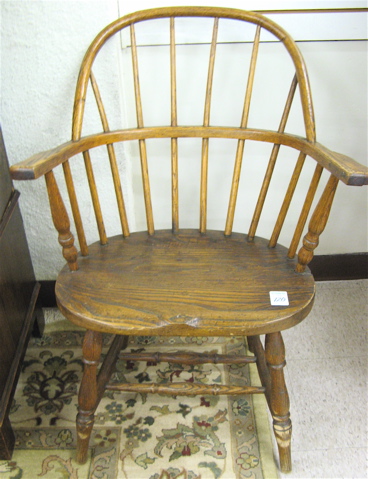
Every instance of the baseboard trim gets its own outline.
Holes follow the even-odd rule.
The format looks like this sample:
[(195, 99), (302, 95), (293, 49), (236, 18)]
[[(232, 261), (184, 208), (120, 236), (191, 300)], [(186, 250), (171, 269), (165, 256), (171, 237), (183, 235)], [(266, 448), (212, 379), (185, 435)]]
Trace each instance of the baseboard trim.
[(41, 286), (39, 295), (38, 300), (38, 304), (40, 307), (44, 307), (46, 308), (51, 307), (56, 307), (55, 285), (56, 281), (54, 280), (41, 280), (39, 282)]
[[(354, 253), (352, 254), (320, 255), (316, 255), (311, 262), (309, 266), (313, 274), (316, 281), (334, 281), (343, 280), (368, 279), (368, 253)], [(56, 307), (55, 284), (55, 280), (40, 281), (41, 287), (38, 299), (40, 306), (45, 307)]]
[(368, 253), (353, 253), (351, 254), (321, 255), (316, 255), (311, 262), (309, 266), (314, 276), (316, 281), (334, 281), (343, 280), (368, 279)]

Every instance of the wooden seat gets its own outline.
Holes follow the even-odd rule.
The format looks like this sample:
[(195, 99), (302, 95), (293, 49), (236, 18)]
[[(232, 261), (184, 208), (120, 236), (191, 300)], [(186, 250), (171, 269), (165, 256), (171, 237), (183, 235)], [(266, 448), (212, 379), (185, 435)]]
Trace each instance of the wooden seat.
[[(161, 231), (150, 237), (146, 232), (134, 233), (126, 238), (116, 236), (110, 239), (107, 245), (96, 243), (91, 246), (89, 256), (80, 258), (78, 271), (71, 276), (68, 266), (64, 267), (57, 280), (56, 291), (59, 306), (64, 315), (75, 323), (84, 326), (88, 323), (91, 327), (107, 332), (134, 335), (184, 335), (207, 336), (209, 329), (217, 336), (256, 334), (285, 329), (301, 321), (308, 313), (312, 306), (314, 295), (314, 282), (312, 274), (296, 275), (294, 260), (285, 261), (286, 249), (280, 245), (271, 249), (263, 238), (257, 238), (251, 243), (247, 242), (245, 235), (237, 234), (227, 237), (217, 231), (208, 231), (205, 236), (194, 230), (182, 230), (174, 236), (170, 230)], [(271, 307), (269, 293), (279, 289), (288, 292), (289, 306)], [(264, 271), (267, 263), (267, 275)]]
[[(14, 180), (27, 180), (45, 176), (52, 216), (67, 263), (56, 280), (56, 297), (61, 312), (74, 323), (87, 329), (83, 345), (84, 371), (79, 393), (77, 460), (85, 463), (96, 409), (106, 389), (175, 395), (264, 393), (270, 408), (283, 471), (291, 471), (291, 426), (288, 395), (284, 379), (285, 353), (281, 332), (303, 320), (311, 310), (314, 297), (314, 280), (308, 268), (328, 218), (338, 182), (358, 186), (368, 184), (368, 170), (350, 158), (330, 151), (316, 141), (312, 101), (305, 63), (295, 43), (281, 27), (257, 13), (224, 8), (174, 7), (137, 12), (117, 20), (98, 34), (85, 55), (78, 78), (73, 115), (72, 140), (49, 151), (36, 155), (10, 168)], [(262, 387), (181, 383), (149, 384), (108, 384), (119, 354), (121, 359), (164, 361), (187, 364), (204, 363), (257, 363)], [(127, 346), (129, 335), (182, 336), (246, 336), (252, 356), (211, 355), (121, 352)], [(122, 73), (130, 78), (124, 88), (132, 87), (123, 104), (133, 106), (136, 122), (131, 126), (128, 113), (120, 129), (111, 130), (95, 72), (109, 88), (116, 78), (95, 62), (106, 43), (114, 38), (123, 50)], [(252, 96), (257, 78), (257, 64), (264, 33), (268, 47), (275, 41), (289, 63), (259, 76), (264, 93), (276, 103), (265, 110), (266, 119), (273, 118), (279, 97), (283, 97), (278, 126), (271, 129), (257, 128)], [(299, 110), (304, 136), (285, 132), (295, 96), (300, 98)], [(82, 136), (85, 112), (99, 116), (103, 131)], [(104, 221), (102, 195), (115, 191), (115, 220)], [(87, 241), (86, 225), (94, 211), (99, 240)], [(288, 86), (275, 94), (267, 94), (278, 74), (286, 74)], [(116, 335), (100, 368), (103, 333)], [(53, 173), (62, 165), (69, 202), (65, 207), (59, 173)], [(111, 183), (100, 179), (104, 149)], [(91, 202), (87, 207), (81, 171), (85, 170)], [(75, 248), (68, 210), (73, 216), (80, 252)], [(197, 58), (206, 55), (206, 74), (200, 73)], [(111, 110), (116, 107), (118, 94), (109, 92)], [(294, 214), (291, 227), (284, 233), (290, 211)], [(94, 96), (95, 108), (86, 106)], [(220, 68), (215, 68), (218, 49)], [(196, 86), (200, 96), (192, 96)], [(185, 22), (195, 19), (194, 27)], [(264, 347), (259, 335), (265, 334)], [(238, 90), (233, 80), (242, 84)], [(194, 112), (193, 123), (187, 119)]]

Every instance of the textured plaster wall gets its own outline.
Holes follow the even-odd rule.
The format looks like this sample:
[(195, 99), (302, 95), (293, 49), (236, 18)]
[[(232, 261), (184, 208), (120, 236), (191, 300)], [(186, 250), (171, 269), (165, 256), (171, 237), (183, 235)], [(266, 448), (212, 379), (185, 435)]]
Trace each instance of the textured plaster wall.
[[(81, 60), (88, 46), (97, 32), (119, 16), (117, 0), (92, 1), (88, 0), (18, 1), (1, 0), (1, 121), (10, 163), (14, 163), (40, 151), (48, 149), (70, 139), (71, 117), (75, 85)], [(331, 149), (351, 156), (361, 162), (367, 162), (367, 42), (318, 42), (299, 44), (309, 69), (316, 115), (318, 140)], [(54, 279), (63, 262), (50, 215), (44, 181), (40, 180), (33, 182), (17, 182), (15, 186), (21, 191), (21, 207), (37, 279)], [(333, 217), (327, 227), (318, 250), (320, 254), (358, 252), (367, 251), (367, 188), (351, 188), (340, 184), (332, 213)], [(127, 121), (124, 105), (130, 103), (129, 87), (120, 76), (120, 69), (110, 69), (111, 63), (125, 65), (118, 41), (109, 45), (110, 60), (102, 58), (97, 72), (110, 93), (104, 98), (112, 130)], [(105, 222), (109, 234), (117, 234), (119, 230), (115, 208), (108, 206), (113, 203), (111, 189), (103, 187), (109, 178), (97, 161), (95, 174), (101, 186), (101, 201), (107, 216)], [(122, 148), (118, 151), (119, 165), (124, 183), (136, 182), (136, 171), (131, 164), (137, 151)], [(162, 198), (166, 186), (158, 176), (154, 191), (159, 226), (164, 226), (165, 207)], [(143, 226), (139, 217), (133, 210), (135, 198), (128, 186), (123, 184), (129, 217), (133, 228)], [(76, 171), (76, 181), (81, 188), (80, 200), (87, 210), (87, 216), (92, 216), (92, 209), (87, 199), (89, 195), (81, 177)], [(162, 113), (153, 100), (147, 115), (148, 119)], [(84, 133), (100, 130), (99, 122), (90, 121), (86, 126)], [(92, 227), (87, 229), (89, 243), (97, 239), (97, 230)], [(125, 11), (133, 11), (137, 8), (133, 2), (125, 2)], [(184, 161), (181, 173), (191, 174)], [(191, 201), (194, 195), (189, 191), (186, 200)], [(153, 158), (159, 158), (159, 154), (153, 149)], [(148, 52), (146, 62), (149, 67), (150, 56)], [(184, 54), (190, 57), (190, 47)], [(150, 87), (147, 81), (142, 89)], [(221, 188), (215, 194), (220, 196)]]
[[(56, 146), (70, 139), (72, 110), (76, 82), (81, 61), (86, 50), (96, 34), (107, 24), (118, 18), (117, 0), (91, 1), (69, 0), (33, 1), (1, 1), (1, 120), (10, 164), (15, 163), (36, 153)], [(37, 279), (54, 279), (64, 262), (50, 215), (45, 184), (43, 178), (29, 182), (17, 182), (15, 186), (21, 193), (20, 204)], [(113, 128), (116, 118), (122, 118), (118, 82), (118, 71), (112, 74), (107, 65), (106, 82), (110, 85), (111, 97), (105, 99), (108, 108), (112, 104), (110, 119)], [(109, 46), (112, 61), (118, 62), (119, 46), (117, 42)], [(85, 127), (84, 133), (101, 130), (100, 122)], [(103, 191), (101, 200), (107, 202), (111, 191)], [(96, 175), (102, 182), (105, 173), (97, 168)], [(124, 155), (122, 151), (118, 161), (124, 164)], [(96, 240), (97, 234), (93, 230), (91, 240)], [(81, 195), (82, 203), (88, 193)], [(77, 175), (76, 184), (80, 181)]]

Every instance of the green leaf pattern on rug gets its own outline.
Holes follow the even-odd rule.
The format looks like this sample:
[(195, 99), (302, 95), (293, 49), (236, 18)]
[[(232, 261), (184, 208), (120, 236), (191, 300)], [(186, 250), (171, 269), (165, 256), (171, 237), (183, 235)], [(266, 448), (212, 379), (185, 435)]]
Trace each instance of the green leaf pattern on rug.
[(155, 462), (155, 458), (150, 458), (147, 453), (144, 453), (137, 457), (136, 461), (135, 459), (136, 464), (146, 469), (148, 468), (148, 465), (152, 464)]
[(213, 474), (215, 479), (216, 479), (220, 478), (222, 474), (222, 470), (219, 468), (215, 462), (207, 463), (209, 462), (202, 462), (197, 465), (201, 468), (206, 468), (210, 469)]
[(205, 449), (204, 454), (216, 457), (218, 459), (224, 459), (227, 455), (225, 445), (221, 443), (216, 433), (218, 429), (218, 425), (226, 420), (226, 415), (227, 411), (218, 411), (217, 415), (209, 417), (207, 416), (194, 417), (192, 427), (178, 423), (176, 428), (172, 429), (162, 429), (163, 436), (158, 437), (158, 443), (155, 448), (155, 453), (162, 458), (162, 452), (165, 447), (174, 450), (169, 459), (171, 461), (178, 459), (184, 456), (191, 456), (199, 452), (201, 448)]
[(163, 415), (167, 415), (171, 413), (171, 412), (168, 405), (164, 405), (165, 406), (153, 406), (149, 409), (152, 411), (156, 411), (160, 414)]

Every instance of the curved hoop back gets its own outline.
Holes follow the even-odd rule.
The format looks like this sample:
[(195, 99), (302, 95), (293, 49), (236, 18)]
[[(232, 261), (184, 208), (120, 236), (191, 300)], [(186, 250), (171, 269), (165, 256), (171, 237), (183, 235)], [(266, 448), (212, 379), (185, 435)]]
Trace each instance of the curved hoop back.
[[(256, 48), (258, 48), (260, 29), (267, 30), (283, 43), (295, 66), (295, 76), (299, 89), (303, 114), (306, 137), (311, 143), (316, 141), (315, 134), (314, 117), (312, 101), (307, 72), (303, 58), (296, 44), (287, 32), (271, 20), (257, 13), (228, 8), (186, 7), (170, 7), (145, 10), (130, 14), (115, 21), (99, 33), (86, 52), (80, 71), (76, 90), (73, 114), (72, 137), (74, 141), (80, 139), (81, 136), (88, 82), (91, 81), (97, 99), (96, 89), (92, 73), (92, 65), (98, 53), (108, 39), (128, 26), (134, 33), (134, 24), (144, 21), (163, 18), (190, 17), (208, 17), (216, 19), (231, 19), (251, 23), (259, 26), (255, 41)], [(215, 50), (216, 38), (213, 37), (211, 50)], [(210, 97), (208, 97), (207, 106), (209, 105)], [(134, 34), (131, 39), (134, 43)], [(246, 126), (246, 121), (243, 121), (244, 125)], [(250, 84), (248, 80), (248, 88)]]

